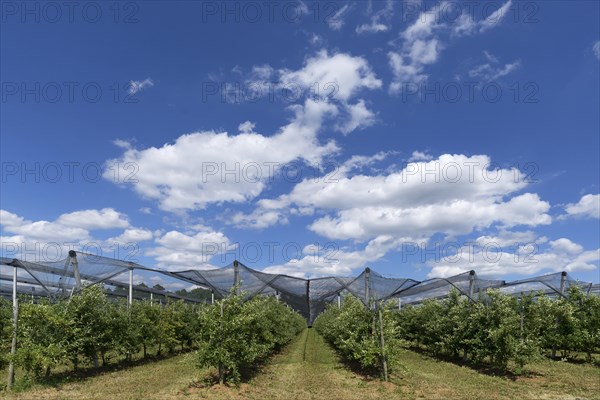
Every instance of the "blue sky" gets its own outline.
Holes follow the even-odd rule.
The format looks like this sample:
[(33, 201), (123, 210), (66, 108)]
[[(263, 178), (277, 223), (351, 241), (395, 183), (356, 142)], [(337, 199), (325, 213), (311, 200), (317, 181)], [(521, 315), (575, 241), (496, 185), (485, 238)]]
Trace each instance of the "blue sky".
[(3, 256), (27, 258), (64, 256), (71, 247), (172, 270), (221, 267), (237, 258), (254, 268), (305, 276), (355, 274), (367, 265), (384, 274), (420, 279), (452, 275), (472, 268), (482, 275), (512, 279), (565, 270), (580, 280), (599, 282), (600, 4), (592, 1), (508, 2), (364, 2), (74, 2), (72, 8), (61, 3), (2, 2), (1, 38), (1, 235)]

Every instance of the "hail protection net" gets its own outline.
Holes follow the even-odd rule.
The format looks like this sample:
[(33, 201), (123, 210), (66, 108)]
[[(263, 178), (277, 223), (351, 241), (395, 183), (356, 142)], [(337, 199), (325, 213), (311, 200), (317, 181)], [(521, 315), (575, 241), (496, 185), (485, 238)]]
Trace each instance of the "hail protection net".
[(306, 279), (278, 274), (271, 274), (255, 270), (237, 261), (223, 268), (208, 270), (191, 270), (172, 272), (144, 267), (138, 264), (78, 252), (64, 259), (51, 262), (31, 262), (0, 257), (0, 290), (2, 295), (9, 296), (13, 288), (13, 269), (17, 268), (17, 291), (22, 294), (52, 297), (69, 296), (88, 285), (102, 285), (107, 294), (116, 297), (129, 297), (130, 289), (133, 299), (152, 299), (159, 302), (175, 299), (197, 302), (210, 302), (237, 292), (248, 298), (256, 296), (275, 296), (303, 315), (310, 325), (329, 303), (340, 301), (348, 294), (354, 295), (366, 304), (371, 304), (376, 301), (398, 301), (399, 305), (420, 303), (427, 299), (442, 299), (455, 289), (463, 296), (474, 299), (492, 287), (506, 294), (517, 295), (529, 293), (544, 293), (549, 296), (567, 295), (570, 287), (579, 285), (586, 293), (598, 295), (600, 291), (597, 285), (572, 279), (566, 272), (562, 272), (510, 282), (480, 278), (473, 270), (450, 277), (429, 279), (421, 282), (412, 279), (386, 277), (368, 268), (356, 277), (329, 277)]

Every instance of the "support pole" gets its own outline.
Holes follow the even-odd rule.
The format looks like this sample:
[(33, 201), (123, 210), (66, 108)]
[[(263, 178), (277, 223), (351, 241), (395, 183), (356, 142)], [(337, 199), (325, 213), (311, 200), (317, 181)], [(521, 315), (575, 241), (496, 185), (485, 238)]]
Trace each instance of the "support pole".
[(401, 310), (402, 308), (401, 299), (402, 298), (398, 297), (398, 310)]
[(73, 269), (73, 273), (75, 280), (75, 288), (78, 292), (82, 287), (80, 273), (78, 268), (78, 264), (76, 252), (73, 250), (69, 250), (69, 254), (71, 265)]
[(215, 300), (215, 297), (214, 290), (211, 290), (211, 304), (214, 304)]
[(307, 303), (308, 321), (308, 326), (311, 327), (312, 325), (311, 305), (310, 302), (310, 278), (307, 279), (306, 292)]
[(339, 308), (341, 308), (341, 295), (338, 291), (337, 298), (338, 309)]
[[(564, 296), (564, 292), (566, 281), (566, 277), (567, 273), (564, 271), (562, 271), (561, 274), (560, 293), (561, 296)], [(552, 347), (552, 353), (551, 357), (553, 360), (556, 359), (556, 354), (557, 348), (555, 343)], [(556, 320), (556, 328), (558, 331), (558, 325), (560, 321), (558, 317)]]
[(153, 305), (153, 294), (151, 291), (150, 296), (150, 301), (152, 307)]
[(239, 263), (236, 259), (233, 263), (234, 271), (234, 280), (235, 294), (239, 294), (239, 282), (240, 284), (239, 277)]
[(562, 273), (561, 271), (561, 277), (560, 290), (560, 294), (563, 295), (564, 295), (564, 293), (566, 281), (567, 272), (563, 271)]
[(473, 300), (474, 290), (475, 275), (475, 271), (473, 270), (471, 270), (469, 276), (469, 296), (470, 300)]
[(17, 269), (16, 264), (17, 260), (13, 260), (13, 324), (13, 333), (11, 347), (11, 357), (9, 365), (8, 376), (7, 389), (10, 390), (12, 389), (14, 382), (15, 373), (14, 368), (14, 358), (16, 353), (17, 341), (18, 319), (18, 309), (17, 286)]
[(369, 291), (370, 287), (369, 280), (370, 282), (370, 268), (367, 267), (365, 270), (365, 303), (368, 309), (369, 307), (370, 309), (369, 305), (370, 295)]
[(379, 303), (378, 306), (378, 311), (380, 330), (381, 353), (382, 355), (382, 364), (384, 376), (385, 381), (388, 381), (388, 369), (386, 356), (385, 351), (385, 343), (383, 327), (383, 322), (381, 308)]
[(133, 296), (133, 269), (134, 268), (130, 267), (129, 272), (129, 289), (128, 302), (129, 308), (132, 304)]

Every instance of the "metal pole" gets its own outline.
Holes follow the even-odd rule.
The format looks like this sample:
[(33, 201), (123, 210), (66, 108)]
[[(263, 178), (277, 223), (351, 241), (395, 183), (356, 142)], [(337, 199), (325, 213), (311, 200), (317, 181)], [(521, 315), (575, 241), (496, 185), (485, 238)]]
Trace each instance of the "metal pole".
[(367, 267), (365, 270), (365, 303), (367, 307), (368, 309), (369, 307), (369, 302), (370, 296), (369, 289), (370, 272), (370, 268)]
[(235, 260), (233, 264), (234, 268), (234, 281), (235, 293), (238, 294), (239, 292), (239, 264), (237, 260)]
[(306, 294), (307, 300), (308, 320), (308, 326), (311, 327), (312, 325), (311, 305), (310, 302), (310, 278), (307, 279)]
[[(561, 274), (560, 291), (560, 295), (564, 296), (564, 292), (566, 280), (566, 275), (568, 274), (564, 271), (562, 271)], [(556, 344), (553, 344), (551, 357), (552, 359), (556, 359), (556, 354), (557, 348)], [(556, 330), (558, 331), (560, 320), (559, 318), (556, 318)]]
[(128, 305), (130, 306), (132, 305), (133, 293), (133, 268), (130, 268), (129, 271), (129, 286)]
[(211, 290), (211, 304), (214, 304), (215, 300), (215, 297), (214, 290)]
[(150, 301), (152, 307), (153, 305), (153, 294), (151, 291), (150, 296)]
[(399, 296), (398, 299), (398, 309), (401, 310), (402, 308), (401, 302), (401, 298)]
[(475, 271), (473, 270), (471, 270), (469, 276), (469, 296), (471, 300), (473, 299), (474, 289)]
[(382, 357), (382, 362), (384, 377), (385, 381), (388, 381), (388, 370), (386, 357), (385, 350), (385, 345), (383, 327), (383, 322), (381, 309), (379, 304), (378, 306), (378, 311), (380, 330), (381, 351)]
[(562, 273), (561, 271), (561, 277), (560, 290), (560, 294), (563, 295), (564, 295), (564, 292), (566, 281), (567, 272), (563, 271)]
[(341, 295), (338, 291), (337, 298), (338, 309), (339, 308), (341, 308)]
[(78, 263), (76, 253), (74, 250), (69, 250), (69, 255), (73, 269), (73, 273), (75, 280), (75, 289), (80, 291), (81, 287), (81, 279), (80, 274), (78, 268)]
[[(14, 357), (16, 353), (17, 341), (18, 317), (18, 309), (17, 286), (17, 267), (13, 264), (13, 329), (13, 333), (11, 347), (11, 357), (9, 365), (8, 378), (7, 388), (11, 391), (14, 381), (15, 374), (14, 367)], [(16, 260), (12, 261), (15, 262)]]

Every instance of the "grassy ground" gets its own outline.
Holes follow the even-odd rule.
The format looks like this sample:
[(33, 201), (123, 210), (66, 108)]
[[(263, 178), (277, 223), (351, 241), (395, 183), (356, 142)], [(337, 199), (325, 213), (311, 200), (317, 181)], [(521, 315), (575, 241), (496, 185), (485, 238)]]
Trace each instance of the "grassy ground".
[(600, 368), (589, 364), (576, 364), (565, 362), (546, 360), (527, 366), (527, 372), (521, 376), (495, 376), (449, 362), (437, 360), (421, 354), (406, 350), (400, 356), (402, 363), (408, 368), (404, 374), (392, 377), (392, 382), (399, 386), (405, 394), (404, 398), (411, 399), (563, 399), (600, 399)]
[(325, 399), (329, 400), (412, 399), (600, 399), (600, 368), (585, 364), (545, 361), (529, 367), (530, 373), (523, 377), (492, 376), (469, 368), (438, 360), (407, 350), (402, 352), (401, 359), (407, 369), (404, 373), (393, 375), (391, 384), (361, 377), (343, 367), (331, 349), (314, 330), (308, 329), (297, 337), (284, 351), (279, 354), (252, 379), (238, 388), (223, 386), (204, 387), (193, 382), (201, 382), (212, 373), (208, 370), (200, 371), (194, 367), (193, 355), (183, 355), (160, 361), (104, 374), (70, 383), (61, 384), (55, 387), (35, 387), (28, 391), (7, 395), (7, 399), (193, 399), (203, 398), (217, 400), (242, 399), (276, 399), (295, 400)]

